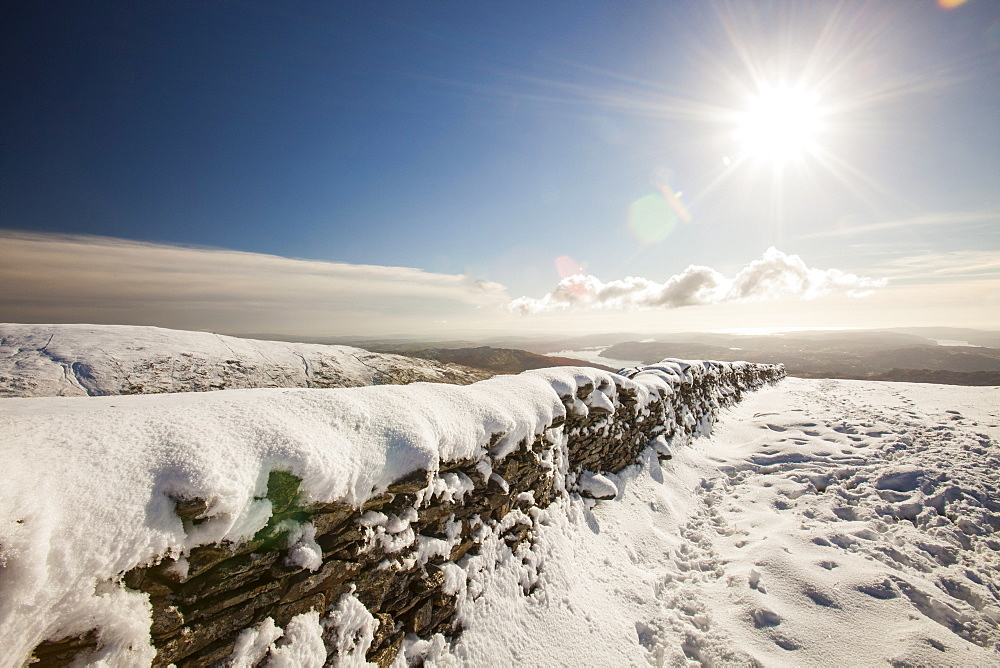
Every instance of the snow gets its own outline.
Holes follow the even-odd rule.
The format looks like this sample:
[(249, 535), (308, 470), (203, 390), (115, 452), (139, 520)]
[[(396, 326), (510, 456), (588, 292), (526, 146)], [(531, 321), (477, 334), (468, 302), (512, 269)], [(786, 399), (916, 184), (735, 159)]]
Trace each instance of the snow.
[[(502, 458), (524, 440), (531, 441), (565, 412), (560, 395), (575, 393), (579, 386), (625, 384), (635, 388), (642, 402), (652, 400), (658, 379), (639, 382), (594, 369), (565, 367), (497, 377), (466, 387), (434, 383), (339, 389), (260, 389), (130, 396), (15, 398), (0, 399), (0, 467), (4, 472), (4, 493), (0, 498), (0, 542), (5, 569), (0, 573), (0, 643), (12, 657), (25, 657), (41, 639), (73, 636), (98, 626), (104, 642), (118, 638), (115, 660), (128, 663), (148, 662), (148, 600), (115, 585), (123, 572), (172, 554), (184, 568), (183, 554), (199, 544), (247, 540), (266, 524), (272, 509), (265, 497), (270, 470), (286, 470), (300, 478), (305, 501), (342, 501), (358, 505), (415, 469), (437, 470), (440, 461)], [(174, 510), (174, 498), (204, 498), (210, 503), (204, 521), (186, 531)], [(306, 529), (294, 536), (290, 559), (306, 568), (317, 567), (318, 551), (313, 535)], [(373, 527), (386, 542), (414, 540), (406, 518), (385, 518), (385, 526)], [(469, 480), (446, 474), (435, 483), (431, 493), (457, 499), (468, 492)], [(420, 551), (421, 560), (442, 552), (445, 546), (427, 543)]]
[[(365, 654), (370, 647), (379, 622), (351, 592), (342, 596), (330, 614), (327, 623), (333, 634), (333, 645), (341, 662), (346, 665), (365, 665)], [(324, 658), (319, 665), (323, 665)]]
[(355, 347), (254, 340), (201, 332), (180, 331), (153, 327), (96, 325), (25, 325), (0, 323), (0, 397), (113, 395), (197, 391), (267, 387), (348, 387), (421, 381), (469, 383), (489, 377), (490, 373), (452, 364), (388, 354), (374, 353)]
[[(254, 627), (244, 630), (238, 638), (233, 651), (224, 664), (234, 668), (249, 668), (260, 665), (270, 668), (320, 668), (326, 661), (327, 652), (324, 640), (324, 629), (318, 610), (298, 615), (291, 619), (284, 630), (276, 626), (273, 619), (269, 617)], [(348, 622), (343, 616), (343, 600), (331, 617), (343, 622)], [(364, 610), (361, 603), (351, 597), (354, 610), (358, 605)], [(375, 619), (368, 615), (373, 623)], [(345, 628), (351, 628), (345, 623)]]
[[(617, 474), (583, 473), (576, 482), (601, 501), (571, 492), (544, 509), (512, 510), (498, 525), (479, 525), (480, 551), (444, 568), (447, 590), (458, 595), (458, 617), (465, 630), (456, 640), (406, 638), (405, 659), (437, 665), (622, 665), (706, 663), (784, 665), (1000, 665), (1000, 498), (1000, 389), (854, 381), (789, 379), (746, 396), (715, 425), (713, 436), (686, 443), (655, 438), (638, 464)], [(467, 477), (437, 473), (439, 461), (480, 460), (484, 474), (523, 439), (533, 439), (566, 410), (559, 398), (586, 384), (606, 389), (573, 411), (607, 410), (622, 386), (632, 388), (643, 404), (700, 368), (692, 363), (664, 362), (631, 379), (587, 368), (557, 368), (495, 378), (466, 387), (436, 384), (338, 389), (245, 389), (195, 394), (0, 399), (0, 457), (5, 492), (0, 497), (0, 665), (19, 665), (38, 642), (100, 628), (104, 649), (90, 660), (115, 665), (148, 665), (149, 600), (117, 585), (120, 573), (168, 554), (180, 558), (195, 545), (250, 537), (267, 522), (272, 509), (265, 496), (269, 471), (281, 469), (300, 477), (306, 500), (360, 503), (418, 468), (431, 472), (426, 494), (458, 501), (471, 491)], [(231, 659), (234, 665), (323, 665), (325, 636), (348, 665), (361, 663), (379, 622), (349, 593), (326, 616), (307, 612), (278, 629), (270, 619), (243, 633)], [(412, 515), (369, 511), (362, 519), (370, 538), (389, 546), (413, 540)], [(305, 568), (319, 567), (314, 530), (307, 524), (291, 534), (289, 560)], [(186, 531), (174, 512), (174, 498), (207, 498), (206, 520)], [(423, 539), (416, 558), (421, 562), (449, 551), (455, 534), (443, 539)], [(533, 541), (509, 548), (502, 536), (520, 524), (537, 525)]]
[[(542, 524), (533, 551), (477, 557), (465, 565), (470, 579), (458, 606), (466, 629), (454, 644), (407, 639), (407, 657), (427, 659), (432, 665), (755, 665), (1000, 665), (1000, 546), (994, 534), (1000, 523), (1000, 389), (854, 381), (789, 379), (748, 396), (717, 423), (713, 435), (673, 450), (673, 459), (660, 462), (651, 448), (640, 464), (619, 474), (621, 496), (605, 502), (573, 496), (538, 512)], [(525, 596), (523, 582), (530, 581), (532, 594)]]
[(262, 660), (270, 650), (273, 642), (283, 635), (283, 630), (276, 626), (273, 619), (269, 617), (254, 627), (245, 629), (237, 639), (234, 649), (228, 659), (232, 668), (250, 668)]
[(618, 495), (619, 491), (617, 485), (612, 481), (608, 475), (597, 474), (585, 471), (581, 475), (578, 481), (578, 487), (581, 494), (594, 499), (613, 499)]
[(309, 667), (320, 668), (326, 661), (327, 652), (323, 637), (319, 610), (298, 615), (291, 620), (286, 627), (282, 638), (276, 643), (276, 647), (270, 650), (266, 668), (304, 668)]

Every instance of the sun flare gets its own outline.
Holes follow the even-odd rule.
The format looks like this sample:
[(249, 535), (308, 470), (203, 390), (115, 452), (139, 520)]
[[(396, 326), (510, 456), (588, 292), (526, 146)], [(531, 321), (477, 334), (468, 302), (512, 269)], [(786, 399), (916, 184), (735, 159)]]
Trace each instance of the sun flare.
[(745, 157), (756, 160), (782, 164), (790, 160), (815, 152), (817, 135), (821, 129), (822, 114), (818, 104), (818, 95), (814, 92), (788, 87), (762, 87), (759, 93), (752, 97), (746, 110), (738, 116), (737, 128), (734, 134)]

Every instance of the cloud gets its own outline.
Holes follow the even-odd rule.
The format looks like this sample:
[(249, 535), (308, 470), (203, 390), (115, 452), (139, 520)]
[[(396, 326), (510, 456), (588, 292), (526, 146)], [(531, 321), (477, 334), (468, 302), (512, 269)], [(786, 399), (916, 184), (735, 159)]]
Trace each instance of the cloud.
[(631, 277), (606, 283), (591, 275), (576, 275), (563, 279), (552, 292), (539, 299), (521, 297), (512, 301), (509, 306), (512, 311), (523, 315), (572, 309), (633, 311), (637, 310), (670, 309), (686, 306), (794, 298), (810, 299), (830, 293), (842, 293), (856, 297), (866, 296), (886, 284), (886, 280), (861, 277), (835, 269), (818, 269), (808, 267), (799, 256), (786, 254), (771, 246), (762, 256), (742, 269), (731, 280), (710, 267), (692, 265), (661, 284), (645, 278)]
[(0, 311), (6, 321), (141, 324), (190, 329), (208, 329), (237, 333), (311, 334), (315, 335), (391, 333), (438, 330), (457, 325), (472, 326), (475, 321), (503, 315), (508, 296), (503, 286), (462, 275), (430, 273), (418, 269), (300, 260), (262, 254), (134, 242), (111, 238), (33, 234), (0, 231)]

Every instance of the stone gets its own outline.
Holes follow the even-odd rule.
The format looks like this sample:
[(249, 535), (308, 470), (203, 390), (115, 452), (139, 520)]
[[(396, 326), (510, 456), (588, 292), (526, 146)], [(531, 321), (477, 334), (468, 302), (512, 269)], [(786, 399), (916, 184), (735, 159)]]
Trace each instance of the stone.
[(386, 493), (381, 495), (370, 498), (369, 500), (362, 504), (361, 508), (362, 510), (377, 509), (390, 503), (394, 500), (396, 494), (390, 493)]
[(258, 608), (281, 600), (287, 585), (286, 581), (278, 580), (267, 580), (252, 583), (235, 590), (224, 590), (214, 595), (199, 599), (189, 606), (183, 606), (185, 618), (190, 621), (208, 617), (214, 617), (222, 611), (236, 606)]
[(420, 634), (425, 632), (430, 627), (432, 620), (433, 602), (428, 600), (414, 610), (404, 622), (404, 627), (408, 632)]
[(290, 620), (298, 615), (315, 610), (319, 610), (322, 614), (326, 612), (328, 600), (324, 593), (316, 593), (298, 600), (283, 604), (275, 608), (271, 615), (277, 625), (283, 628), (287, 625)]
[(430, 592), (441, 588), (445, 581), (445, 574), (438, 568), (431, 566), (426, 571), (419, 573), (410, 583), (409, 588), (414, 596), (421, 597)]
[(331, 589), (343, 583), (358, 573), (362, 569), (361, 563), (331, 559), (327, 559), (317, 572), (302, 571), (291, 578), (292, 582), (286, 594), (287, 598), (295, 599), (303, 596), (317, 589)]
[(386, 668), (394, 662), (402, 645), (405, 635), (401, 630), (389, 638), (384, 646), (374, 652), (369, 652), (365, 659), (369, 662), (377, 664), (381, 668)]
[(69, 666), (76, 661), (79, 656), (84, 655), (98, 648), (97, 631), (92, 630), (80, 636), (52, 641), (44, 641), (37, 646), (32, 653), (32, 660), (28, 660), (30, 664), (38, 663), (42, 666), (57, 668)]
[(171, 635), (185, 624), (185, 620), (178, 607), (174, 605), (165, 605), (154, 607), (150, 632), (153, 638), (161, 638)]
[(353, 518), (358, 515), (357, 511), (351, 507), (345, 504), (342, 505), (338, 504), (332, 507), (328, 506), (324, 506), (322, 511), (316, 511), (311, 517), (311, 522), (316, 529), (317, 536), (333, 532), (346, 524)]
[(373, 614), (378, 622), (377, 628), (375, 629), (371, 646), (368, 653), (369, 656), (375, 654), (379, 649), (390, 645), (397, 631), (396, 624), (391, 615), (384, 613), (377, 612)]
[(175, 498), (171, 497), (175, 504), (175, 513), (182, 521), (187, 531), (193, 526), (205, 521), (209, 503), (207, 500), (200, 498)]
[(419, 469), (394, 482), (387, 487), (387, 492), (394, 493), (415, 493), (425, 488), (429, 482), (429, 472), (424, 469)]

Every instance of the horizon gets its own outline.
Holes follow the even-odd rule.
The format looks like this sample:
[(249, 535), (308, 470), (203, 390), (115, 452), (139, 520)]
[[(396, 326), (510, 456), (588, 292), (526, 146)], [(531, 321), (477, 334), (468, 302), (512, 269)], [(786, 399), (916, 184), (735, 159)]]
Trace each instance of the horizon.
[(558, 333), (849, 330), (944, 326), (1000, 330), (1000, 123), (1000, 5), (984, 1), (895, 3), (704, 3), (691, 0), (663, 5), (643, 3), (374, 3), (362, 5), (205, 5), (201, 4), (69, 6), (46, 2), (6, 6), (2, 27), (0, 193), (0, 311), (6, 321), (113, 324), (309, 337), (549, 336)]

